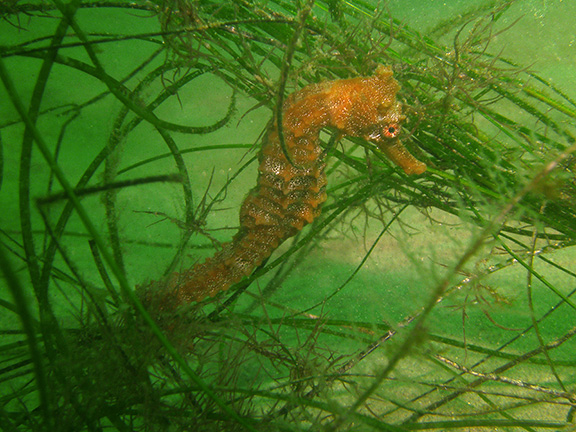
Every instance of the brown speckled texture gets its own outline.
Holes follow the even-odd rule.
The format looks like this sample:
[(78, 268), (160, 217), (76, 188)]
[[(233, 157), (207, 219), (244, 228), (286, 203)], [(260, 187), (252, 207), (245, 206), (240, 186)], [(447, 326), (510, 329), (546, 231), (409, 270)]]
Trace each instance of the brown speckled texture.
[(231, 242), (224, 245), (214, 256), (184, 272), (173, 274), (166, 284), (153, 283), (145, 290), (144, 299), (149, 305), (161, 309), (172, 309), (182, 304), (198, 301), (227, 289), (247, 276), (268, 257), (278, 246), (320, 215), (322, 205), (327, 198), (324, 153), (318, 142), (321, 128), (332, 127), (343, 136), (362, 137), (374, 143), (408, 174), (419, 174), (425, 171), (426, 165), (416, 159), (408, 152), (397, 138), (404, 117), (396, 97), (399, 86), (390, 69), (380, 66), (374, 76), (325, 82), (308, 86), (288, 97), (284, 105), (283, 118), (283, 134), (286, 148), (293, 163), (287, 159), (280, 144), (276, 122), (271, 122), (259, 156), (259, 173), (256, 187), (249, 192), (240, 210), (240, 229)]

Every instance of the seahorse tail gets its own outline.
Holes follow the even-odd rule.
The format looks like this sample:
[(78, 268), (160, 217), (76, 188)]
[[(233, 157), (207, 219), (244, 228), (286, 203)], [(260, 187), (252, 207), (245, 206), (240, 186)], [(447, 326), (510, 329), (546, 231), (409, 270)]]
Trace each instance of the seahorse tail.
[(243, 228), (237, 233), (232, 242), (224, 244), (221, 249), (213, 256), (181, 273), (175, 273), (172, 277), (173, 294), (177, 305), (188, 303), (195, 301), (200, 301), (207, 297), (212, 297), (221, 291), (227, 290), (232, 286), (251, 274), (255, 268), (268, 258), (279, 243), (278, 236), (271, 230), (264, 228), (247, 230)]

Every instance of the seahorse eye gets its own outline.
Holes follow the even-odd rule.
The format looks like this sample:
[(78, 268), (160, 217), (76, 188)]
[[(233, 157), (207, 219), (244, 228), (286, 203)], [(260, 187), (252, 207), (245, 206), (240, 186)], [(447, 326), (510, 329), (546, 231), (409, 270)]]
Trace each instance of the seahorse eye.
[(394, 138), (398, 136), (400, 132), (400, 127), (397, 123), (393, 123), (388, 125), (383, 128), (383, 135), (388, 138)]

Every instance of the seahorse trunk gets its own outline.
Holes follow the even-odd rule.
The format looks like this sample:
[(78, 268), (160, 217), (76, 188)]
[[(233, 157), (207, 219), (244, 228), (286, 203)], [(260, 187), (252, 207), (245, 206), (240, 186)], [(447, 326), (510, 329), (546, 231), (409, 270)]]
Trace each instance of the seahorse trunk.
[(427, 166), (414, 158), (396, 138), (400, 131), (400, 124), (404, 119), (396, 95), (399, 87), (389, 68), (379, 67), (375, 76), (325, 82), (308, 86), (288, 97), (284, 105), (282, 129), (288, 160), (280, 142), (276, 120), (271, 121), (259, 157), (259, 173), (256, 187), (249, 192), (240, 210), (240, 229), (231, 242), (224, 245), (214, 256), (184, 272), (173, 274), (167, 284), (161, 287), (152, 284), (144, 295), (148, 303), (158, 303), (157, 307), (171, 309), (183, 304), (204, 299), (230, 287), (252, 273), (278, 246), (320, 215), (322, 203), (327, 199), (324, 152), (319, 143), (319, 133), (323, 127), (333, 127), (342, 135), (362, 137), (376, 144), (409, 174), (421, 174)]

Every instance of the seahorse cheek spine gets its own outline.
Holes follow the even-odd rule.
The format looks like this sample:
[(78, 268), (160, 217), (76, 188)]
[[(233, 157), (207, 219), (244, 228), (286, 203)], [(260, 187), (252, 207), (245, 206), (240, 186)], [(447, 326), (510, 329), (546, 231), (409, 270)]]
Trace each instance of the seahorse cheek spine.
[(372, 77), (332, 81), (310, 85), (287, 97), (283, 112), (283, 134), (285, 147), (292, 161), (287, 160), (279, 138), (276, 121), (271, 122), (259, 156), (259, 173), (256, 187), (249, 192), (240, 209), (240, 228), (235, 236), (210, 258), (181, 273), (175, 273), (164, 283), (152, 282), (144, 292), (142, 297), (149, 307), (161, 310), (172, 310), (182, 304), (198, 301), (224, 290), (248, 276), (281, 244), (319, 216), (323, 202), (327, 199), (324, 153), (318, 142), (321, 129), (328, 126), (336, 129), (343, 135), (362, 137), (374, 143), (408, 174), (421, 174), (427, 167), (411, 155), (396, 137), (404, 117), (396, 97), (399, 86), (390, 69), (380, 66)]

